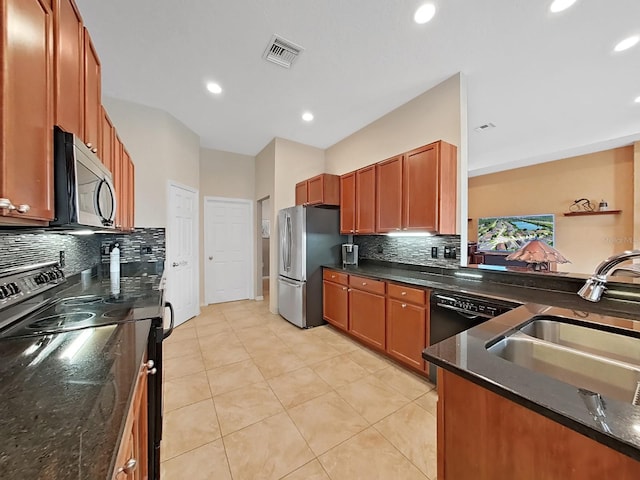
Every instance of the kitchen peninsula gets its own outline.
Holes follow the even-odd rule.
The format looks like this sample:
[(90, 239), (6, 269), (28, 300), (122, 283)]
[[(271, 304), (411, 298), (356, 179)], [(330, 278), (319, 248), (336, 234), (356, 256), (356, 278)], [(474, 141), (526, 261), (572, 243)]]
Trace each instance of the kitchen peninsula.
[[(580, 396), (577, 388), (549, 376), (523, 368), (488, 351), (484, 346), (533, 316), (554, 315), (579, 321), (583, 324), (608, 325), (610, 329), (627, 331), (632, 338), (640, 339), (640, 322), (636, 321), (638, 304), (637, 280), (631, 279), (612, 282), (602, 302), (592, 303), (581, 299), (576, 293), (586, 280), (585, 275), (507, 271), (469, 267), (454, 269), (365, 261), (359, 267), (325, 268), (325, 280), (333, 274), (374, 280), (424, 290), (429, 294), (447, 292), (452, 296), (464, 294), (471, 298), (513, 303), (517, 307), (421, 352), (422, 359), (442, 367), (438, 375), (439, 401), (439, 447), (446, 447), (449, 455), (447, 464), (441, 451), (440, 469), (449, 464), (457, 466), (439, 473), (439, 478), (454, 479), (468, 478), (469, 473), (486, 472), (477, 478), (579, 478), (583, 468), (604, 472), (616, 472), (618, 478), (640, 470), (640, 408), (631, 405), (633, 390), (624, 401), (603, 396), (608, 431), (603, 429), (591, 403), (602, 397)], [(558, 476), (532, 467), (532, 462), (543, 461), (536, 456), (542, 447), (534, 447), (536, 439), (557, 449), (557, 442), (549, 442), (546, 436), (564, 439), (567, 451), (557, 459), (566, 458), (566, 465), (552, 463), (550, 468), (568, 468), (572, 475)], [(493, 457), (497, 448), (513, 456), (511, 463), (500, 463)], [(473, 431), (472, 438), (487, 438), (482, 447), (468, 440), (468, 431)], [(500, 440), (515, 435), (508, 444), (525, 451), (509, 450)], [(571, 446), (581, 446), (582, 456), (569, 456)], [(532, 448), (519, 447), (516, 438), (531, 436), (525, 443)], [(445, 415), (442, 405), (460, 409)], [(387, 336), (389, 332), (390, 310), (387, 306)], [(497, 423), (489, 426), (485, 418), (490, 418)], [(427, 313), (426, 332), (431, 328)], [(431, 345), (428, 334), (423, 345)], [(484, 464), (480, 452), (487, 452)], [(531, 425), (531, 431), (525, 431), (525, 425)], [(384, 348), (368, 345), (383, 352)], [(511, 412), (507, 417), (499, 412)]]

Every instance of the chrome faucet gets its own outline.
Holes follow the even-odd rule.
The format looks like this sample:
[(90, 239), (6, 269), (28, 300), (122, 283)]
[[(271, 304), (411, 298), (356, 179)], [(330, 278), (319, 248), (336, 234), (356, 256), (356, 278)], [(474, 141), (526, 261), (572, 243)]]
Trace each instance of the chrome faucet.
[(598, 302), (606, 288), (607, 278), (607, 274), (617, 265), (631, 259), (640, 257), (640, 250), (629, 250), (612, 256), (601, 262), (596, 268), (594, 273), (586, 282), (582, 288), (578, 291), (578, 295), (584, 299), (593, 302)]

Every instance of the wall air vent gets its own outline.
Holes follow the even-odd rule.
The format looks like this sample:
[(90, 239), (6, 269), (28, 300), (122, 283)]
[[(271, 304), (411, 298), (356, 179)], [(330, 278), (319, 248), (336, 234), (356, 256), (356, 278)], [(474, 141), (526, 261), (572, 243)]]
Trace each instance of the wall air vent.
[(496, 127), (496, 125), (492, 123), (486, 123), (475, 128), (474, 130), (480, 132), (491, 129)]
[(290, 68), (297, 57), (304, 49), (297, 45), (276, 35), (273, 35), (263, 55), (264, 59), (285, 68)]

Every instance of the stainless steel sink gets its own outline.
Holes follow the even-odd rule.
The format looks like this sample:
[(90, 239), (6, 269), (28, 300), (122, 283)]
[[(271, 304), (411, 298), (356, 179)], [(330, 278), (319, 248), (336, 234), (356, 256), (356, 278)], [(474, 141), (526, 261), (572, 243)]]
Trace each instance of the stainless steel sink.
[(535, 338), (574, 349), (608, 358), (630, 363), (640, 367), (640, 338), (633, 337), (555, 320), (550, 317), (541, 317), (528, 323), (519, 329), (520, 332)]
[(620, 334), (608, 332), (551, 319), (547, 317), (526, 323), (512, 334), (490, 345), (488, 350), (499, 357), (536, 372), (544, 374), (569, 384), (598, 393), (628, 403), (633, 403), (640, 384), (640, 339)]

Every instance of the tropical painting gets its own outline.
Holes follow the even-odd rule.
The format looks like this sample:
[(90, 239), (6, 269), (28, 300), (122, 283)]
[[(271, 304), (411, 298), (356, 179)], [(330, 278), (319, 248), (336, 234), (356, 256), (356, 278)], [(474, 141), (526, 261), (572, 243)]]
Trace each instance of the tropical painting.
[(554, 214), (538, 215), (503, 217), (496, 217), (480, 218), (478, 222), (478, 251), (505, 251), (509, 252), (517, 250), (532, 240), (537, 239), (545, 241), (548, 245), (553, 246), (554, 242)]

